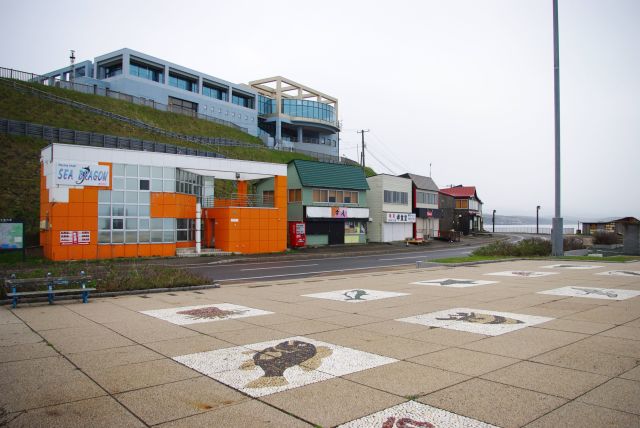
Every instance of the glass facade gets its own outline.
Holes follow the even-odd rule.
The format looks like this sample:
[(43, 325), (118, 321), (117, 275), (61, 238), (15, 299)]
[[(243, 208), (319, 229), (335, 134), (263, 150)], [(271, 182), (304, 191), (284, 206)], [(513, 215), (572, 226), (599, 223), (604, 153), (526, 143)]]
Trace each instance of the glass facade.
[(417, 191), (416, 194), (417, 203), (422, 204), (428, 204), (437, 205), (438, 201), (437, 200), (437, 196), (435, 193), (431, 193), (427, 192)]
[(258, 114), (262, 114), (266, 115), (275, 113), (276, 111), (275, 100), (262, 95), (258, 95)]
[(336, 121), (335, 114), (335, 109), (330, 105), (314, 101), (294, 99), (282, 99), (282, 113), (290, 116), (303, 117), (325, 121), (334, 123)]
[(130, 64), (130, 75), (150, 80), (161, 83), (165, 82), (164, 81), (164, 74), (163, 70), (141, 63), (137, 63), (132, 61)]
[(408, 192), (403, 192), (384, 190), (384, 203), (403, 205), (408, 205)]
[(233, 93), (232, 96), (232, 103), (244, 107), (249, 108), (253, 108), (254, 106), (254, 101), (253, 97), (241, 95), (239, 94)]
[(169, 75), (169, 85), (188, 91), (193, 92), (198, 92), (198, 86), (197, 81), (183, 76), (178, 75), (174, 73), (170, 72)]
[(228, 91), (225, 89), (216, 87), (206, 83), (203, 83), (202, 94), (206, 96), (220, 100), (227, 101), (228, 99)]
[(174, 243), (178, 241), (193, 241), (195, 228), (193, 219), (158, 218), (150, 218), (150, 204), (151, 192), (163, 192), (192, 194), (201, 197), (202, 177), (195, 174), (169, 167), (161, 167), (138, 165), (112, 164), (112, 190), (100, 190), (98, 194), (98, 244), (154, 243)]
[(104, 78), (108, 78), (123, 74), (122, 73), (122, 65), (123, 64), (120, 63), (111, 65), (104, 67)]

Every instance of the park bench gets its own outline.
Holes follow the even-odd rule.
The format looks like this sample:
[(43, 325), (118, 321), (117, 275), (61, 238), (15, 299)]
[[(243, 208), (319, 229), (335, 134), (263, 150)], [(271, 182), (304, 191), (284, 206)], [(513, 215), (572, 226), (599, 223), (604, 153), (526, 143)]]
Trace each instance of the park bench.
[[(47, 296), (49, 304), (53, 304), (55, 295), (60, 294), (77, 294), (81, 293), (83, 303), (87, 303), (90, 291), (94, 291), (97, 289), (86, 287), (92, 278), (86, 275), (81, 271), (79, 276), (53, 277), (49, 272), (45, 278), (25, 278), (17, 279), (13, 274), (11, 278), (5, 279), (5, 286), (8, 291), (6, 294), (12, 301), (12, 307), (16, 308), (19, 298), (24, 297), (28, 297)], [(26, 288), (30, 291), (17, 291), (22, 288)], [(81, 287), (69, 288), (66, 287), (77, 285)]]

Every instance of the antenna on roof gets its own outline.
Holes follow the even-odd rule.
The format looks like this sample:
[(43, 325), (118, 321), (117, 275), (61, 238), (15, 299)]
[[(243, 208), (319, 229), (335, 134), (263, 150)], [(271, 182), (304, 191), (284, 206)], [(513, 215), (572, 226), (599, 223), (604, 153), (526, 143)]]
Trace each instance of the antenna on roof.
[(69, 56), (70, 62), (70, 66), (71, 70), (69, 75), (71, 86), (72, 90), (73, 89), (73, 85), (75, 72), (74, 66), (76, 57), (75, 56), (75, 50), (70, 50), (70, 58)]
[(429, 177), (431, 177), (431, 168), (432, 164), (431, 163), (429, 164), (430, 168), (429, 173)]

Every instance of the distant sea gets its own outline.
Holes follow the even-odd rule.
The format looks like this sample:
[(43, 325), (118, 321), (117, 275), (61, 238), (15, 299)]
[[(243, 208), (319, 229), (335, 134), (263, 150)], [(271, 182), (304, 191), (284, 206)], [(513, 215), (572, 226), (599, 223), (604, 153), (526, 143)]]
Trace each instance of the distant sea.
[[(495, 232), (501, 232), (505, 233), (509, 232), (522, 233), (536, 233), (536, 224), (510, 224), (506, 225), (502, 224), (495, 224)], [(564, 233), (567, 234), (573, 234), (578, 229), (578, 225), (574, 223), (568, 223), (563, 225)], [(552, 224), (539, 224), (539, 234), (551, 234)], [(490, 220), (485, 219), (484, 226), (485, 230), (489, 231), (493, 231), (492, 224)]]

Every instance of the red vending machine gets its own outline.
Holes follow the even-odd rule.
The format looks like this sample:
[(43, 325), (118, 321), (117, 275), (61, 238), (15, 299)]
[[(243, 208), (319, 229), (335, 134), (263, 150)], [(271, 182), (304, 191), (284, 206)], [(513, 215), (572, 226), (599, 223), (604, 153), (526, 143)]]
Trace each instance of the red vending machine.
[(304, 222), (289, 222), (289, 248), (295, 248), (304, 247), (306, 244), (306, 231)]

